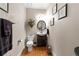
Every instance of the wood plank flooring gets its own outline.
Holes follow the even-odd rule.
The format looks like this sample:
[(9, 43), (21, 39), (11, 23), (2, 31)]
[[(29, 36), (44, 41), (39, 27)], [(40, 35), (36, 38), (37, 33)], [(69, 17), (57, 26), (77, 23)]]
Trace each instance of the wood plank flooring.
[(33, 50), (30, 52), (27, 51), (27, 49), (24, 49), (22, 52), (21, 56), (48, 56), (48, 52), (47, 54), (48, 50), (47, 47), (33, 47)]

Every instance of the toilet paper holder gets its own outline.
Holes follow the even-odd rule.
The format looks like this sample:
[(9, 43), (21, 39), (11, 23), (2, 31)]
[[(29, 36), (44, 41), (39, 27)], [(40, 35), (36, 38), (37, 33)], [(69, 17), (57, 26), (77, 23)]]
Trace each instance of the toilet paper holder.
[(18, 46), (22, 41), (23, 40), (18, 40), (17, 43)]

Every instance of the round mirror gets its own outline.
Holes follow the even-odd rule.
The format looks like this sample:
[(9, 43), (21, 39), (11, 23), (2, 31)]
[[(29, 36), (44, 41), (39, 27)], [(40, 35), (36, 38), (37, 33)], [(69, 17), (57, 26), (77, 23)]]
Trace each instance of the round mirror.
[(37, 28), (42, 31), (42, 30), (46, 29), (46, 25), (45, 21), (41, 20), (37, 23)]

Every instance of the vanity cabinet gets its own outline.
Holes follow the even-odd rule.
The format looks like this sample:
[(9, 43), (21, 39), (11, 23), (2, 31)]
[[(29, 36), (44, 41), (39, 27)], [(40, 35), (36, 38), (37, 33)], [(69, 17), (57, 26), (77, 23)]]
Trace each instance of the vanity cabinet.
[(37, 46), (46, 46), (47, 44), (47, 35), (42, 35), (44, 36), (37, 35)]

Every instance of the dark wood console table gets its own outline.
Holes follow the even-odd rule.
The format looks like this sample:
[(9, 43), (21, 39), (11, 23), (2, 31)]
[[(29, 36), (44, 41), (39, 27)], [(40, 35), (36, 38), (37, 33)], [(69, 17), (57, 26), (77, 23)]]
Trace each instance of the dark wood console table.
[(42, 35), (44, 36), (37, 35), (37, 46), (47, 46), (47, 35)]

